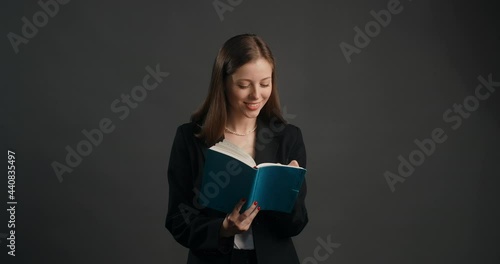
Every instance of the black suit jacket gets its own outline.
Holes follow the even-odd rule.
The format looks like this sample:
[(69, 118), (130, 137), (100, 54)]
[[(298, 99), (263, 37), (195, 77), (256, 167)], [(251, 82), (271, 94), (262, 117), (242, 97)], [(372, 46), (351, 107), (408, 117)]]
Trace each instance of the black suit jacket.
[[(193, 135), (201, 129), (198, 124), (193, 122), (180, 125), (177, 129), (172, 148), (168, 167), (169, 197), (168, 211), (166, 219), (166, 227), (171, 233), (176, 241), (189, 249), (187, 264), (218, 263), (231, 263), (235, 261), (232, 252), (234, 237), (226, 238), (220, 238), (218, 233), (226, 214), (207, 208), (202, 208), (197, 202), (200, 189), (206, 150), (209, 147)], [(298, 258), (291, 237), (298, 235), (308, 223), (308, 217), (305, 205), (305, 199), (307, 187), (305, 180), (291, 214), (271, 211), (260, 211), (252, 223), (254, 246), (259, 264), (278, 263), (299, 263)], [(294, 125), (268, 121), (258, 118), (255, 148), (255, 159), (257, 164), (264, 162), (278, 162), (286, 165), (292, 160), (297, 160), (301, 167), (306, 167), (306, 151), (300, 129)]]

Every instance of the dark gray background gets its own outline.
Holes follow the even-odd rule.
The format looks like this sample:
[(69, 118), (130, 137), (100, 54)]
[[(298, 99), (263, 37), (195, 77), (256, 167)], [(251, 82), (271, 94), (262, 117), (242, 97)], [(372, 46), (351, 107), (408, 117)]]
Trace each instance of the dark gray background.
[[(494, 93), (454, 131), (441, 118), (444, 111), (473, 93), (480, 75), (500, 82), (500, 33), (494, 1), (400, 1), (403, 8), (360, 54), (353, 54), (351, 64), (347, 63), (339, 48), (341, 41), (353, 44), (355, 26), (363, 27), (372, 17), (369, 12), (386, 8), (388, 0), (326, 1), (244, 1), (220, 20), (211, 1), (73, 1), (60, 7), (59, 13), (15, 54), (6, 36), (10, 32), (21, 34), (22, 16), (30, 18), (41, 9), (35, 1), (20, 3), (10, 0), (2, 3), (2, 130), (3, 152), (13, 148), (17, 154), (17, 263), (184, 263), (188, 251), (176, 243), (164, 226), (168, 197), (166, 170), (175, 128), (185, 122), (206, 96), (213, 60), (221, 44), (232, 35), (250, 32), (258, 34), (268, 42), (277, 60), (277, 81), (283, 106), (295, 117), (289, 121), (302, 129), (308, 153), (308, 206), (310, 221), (305, 230), (294, 239), (301, 260), (313, 256), (319, 238), (341, 244), (324, 263), (496, 263), (500, 260), (498, 199), (500, 143), (500, 91)], [(385, 170), (397, 172), (398, 155), (408, 156), (416, 147), (412, 140), (428, 138), (437, 126), (447, 131), (448, 139), (392, 193), (383, 176)], [(109, 117), (117, 127), (60, 183), (51, 167), (53, 161), (64, 162), (66, 144), (74, 147), (84, 137), (80, 130), (97, 128), (100, 119)], [(124, 121), (109, 110), (111, 102), (141, 83), (147, 66), (156, 66), (171, 73)], [(7, 254), (6, 241), (0, 238), (2, 263), (16, 263)], [(6, 210), (1, 209), (0, 233), (6, 233)], [(0, 182), (5, 192), (7, 181), (5, 176)], [(4, 192), (1, 204), (4, 209), (7, 196)]]

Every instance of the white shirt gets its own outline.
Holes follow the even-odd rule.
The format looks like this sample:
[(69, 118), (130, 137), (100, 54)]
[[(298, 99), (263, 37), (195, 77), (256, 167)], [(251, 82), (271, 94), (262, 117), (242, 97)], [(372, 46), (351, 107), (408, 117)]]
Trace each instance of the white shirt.
[[(253, 234), (251, 226), (250, 227), (247, 231), (246, 231), (240, 234), (236, 234), (234, 238), (234, 241), (233, 248), (238, 249), (254, 249)], [(223, 141), (226, 141), (234, 145), (235, 145), (235, 147), (240, 149), (244, 152), (246, 151), (244, 150), (230, 141), (224, 138)]]
[(240, 234), (236, 234), (234, 238), (234, 243), (233, 248), (238, 249), (254, 249), (253, 235), (252, 231), (252, 227), (251, 226), (248, 230)]

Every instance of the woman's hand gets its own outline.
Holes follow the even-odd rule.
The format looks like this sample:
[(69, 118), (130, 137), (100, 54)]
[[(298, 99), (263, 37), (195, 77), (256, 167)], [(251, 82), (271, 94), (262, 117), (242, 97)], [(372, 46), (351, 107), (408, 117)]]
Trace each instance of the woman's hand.
[[(255, 217), (260, 210), (257, 202), (255, 201), (246, 211), (241, 214), (239, 213), (246, 200), (242, 199), (235, 206), (232, 212), (226, 216), (221, 227), (220, 232), (221, 237), (230, 237), (236, 234), (242, 233), (246, 231), (250, 228), (252, 222)], [(292, 166), (299, 167), (297, 160), (293, 160), (287, 165)]]
[(236, 234), (242, 233), (246, 231), (250, 228), (252, 222), (255, 217), (260, 210), (260, 208), (256, 201), (244, 212), (240, 214), (239, 212), (246, 201), (245, 199), (241, 199), (236, 205), (231, 213), (227, 215), (227, 216), (224, 220), (220, 230), (220, 235), (223, 237), (230, 237)]
[(292, 160), (288, 165), (290, 166), (299, 167), (299, 165), (298, 161), (294, 160)]

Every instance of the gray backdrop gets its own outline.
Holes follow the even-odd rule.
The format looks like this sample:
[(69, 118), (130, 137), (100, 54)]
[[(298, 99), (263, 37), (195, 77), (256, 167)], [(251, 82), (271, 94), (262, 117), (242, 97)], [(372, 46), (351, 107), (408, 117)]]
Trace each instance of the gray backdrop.
[[(1, 194), (0, 257), (2, 263), (73, 263), (185, 263), (187, 250), (176, 243), (164, 226), (168, 197), (166, 170), (172, 142), (177, 126), (185, 122), (206, 96), (213, 60), (220, 46), (232, 35), (255, 32), (268, 42), (277, 60), (277, 81), (283, 105), (291, 122), (302, 129), (308, 153), (308, 195), (306, 201), (311, 222), (294, 240), (302, 263), (499, 263), (498, 191), (499, 184), (500, 80), (499, 54), (500, 34), (494, 1), (458, 1), (402, 0), (399, 4), (394, 0), (292, 1), (235, 0), (201, 1), (40, 1), (53, 4), (45, 8), (35, 1), (8, 1), (2, 4), (2, 149), (5, 162), (8, 149), (16, 152), (16, 257), (8, 256), (7, 193)], [(99, 129), (101, 121), (106, 132), (98, 144), (79, 146), (84, 155), (71, 166), (65, 160), (70, 150), (87, 139), (82, 130)], [(147, 67), (169, 73), (148, 81), (159, 85), (151, 90), (137, 88), (148, 74)], [(425, 154), (414, 141), (431, 138), (440, 131), (439, 142)], [(415, 170), (398, 172), (399, 155), (406, 160), (413, 159)], [(137, 100), (128, 105), (120, 101), (122, 95), (133, 94)], [(53, 167), (55, 162), (69, 167), (58, 177)], [(7, 171), (4, 167), (0, 190), (7, 192)], [(351, 53), (346, 57), (340, 47), (348, 45)], [(392, 190), (384, 174), (395, 180)], [(385, 20), (378, 23), (372, 13), (379, 14)], [(465, 103), (467, 108), (460, 114), (458, 108)], [(476, 87), (484, 99), (477, 100)], [(382, 15), (392, 11), (390, 20)], [(484, 84), (490, 78), (489, 91)]]

